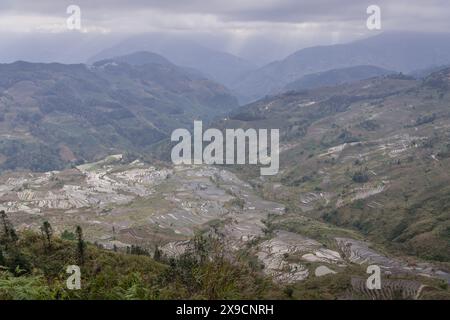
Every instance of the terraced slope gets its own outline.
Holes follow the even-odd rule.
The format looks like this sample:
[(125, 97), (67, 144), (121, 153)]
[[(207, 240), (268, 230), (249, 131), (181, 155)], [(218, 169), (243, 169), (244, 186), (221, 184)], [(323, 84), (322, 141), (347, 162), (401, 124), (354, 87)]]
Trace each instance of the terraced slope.
[[(244, 107), (217, 125), (223, 128), (281, 128), (282, 147), (280, 174), (272, 178), (259, 178), (258, 171), (245, 167), (237, 167), (236, 171), (259, 186), (264, 197), (285, 204), (292, 215), (300, 213), (323, 222), (353, 230), (399, 254), (405, 254), (442, 262), (450, 262), (450, 209), (449, 205), (450, 157), (450, 69), (445, 69), (420, 81), (401, 75), (392, 75), (334, 87), (289, 93), (267, 98)], [(281, 217), (273, 222), (286, 224)], [(301, 226), (301, 230), (310, 231), (305, 227)], [(295, 222), (293, 215), (289, 220)]]
[[(166, 257), (177, 257), (188, 250), (191, 239), (200, 234), (218, 239), (223, 245), (224, 250), (221, 254), (230, 257), (244, 253), (252, 258), (259, 269), (281, 286), (301, 286), (303, 282), (325, 277), (361, 276), (354, 268), (364, 268), (369, 264), (377, 264), (383, 269), (383, 277), (395, 276), (401, 283), (394, 286), (409, 290), (406, 297), (410, 296), (410, 280), (439, 291), (439, 284), (449, 282), (449, 275), (437, 265), (417, 261), (413, 263), (381, 253), (362, 240), (361, 235), (350, 230), (339, 229), (330, 224), (318, 222), (299, 213), (286, 225), (293, 227), (296, 221), (305, 219), (309, 232), (294, 228), (290, 230), (280, 221), (287, 221), (293, 217), (283, 205), (277, 202), (264, 200), (253, 187), (240, 179), (234, 174), (220, 168), (205, 166), (152, 166), (139, 161), (128, 163), (119, 154), (95, 163), (82, 165), (70, 170), (41, 173), (9, 173), (1, 176), (0, 210), (6, 210), (14, 225), (21, 231), (28, 229), (38, 230), (44, 221), (49, 221), (56, 233), (61, 234), (80, 225), (89, 241), (108, 249), (122, 251), (133, 245), (155, 252), (157, 247)], [(350, 293), (367, 297), (366, 292), (349, 280), (346, 287), (353, 288)], [(318, 226), (327, 231), (319, 235), (310, 231)], [(345, 298), (348, 292), (337, 291), (335, 297)], [(387, 287), (387, 293), (376, 298), (392, 298)]]

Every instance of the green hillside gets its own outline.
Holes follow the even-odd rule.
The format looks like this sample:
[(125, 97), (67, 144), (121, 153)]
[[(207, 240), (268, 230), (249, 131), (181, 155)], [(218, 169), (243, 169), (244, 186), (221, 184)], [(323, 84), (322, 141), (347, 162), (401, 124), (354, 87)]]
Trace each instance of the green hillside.
[[(126, 251), (106, 250), (95, 244), (85, 242), (83, 237), (76, 232), (66, 231), (60, 236), (52, 235), (51, 225), (48, 233), (23, 232), (17, 233), (5, 214), (1, 211), (0, 254), (0, 300), (9, 299), (19, 300), (52, 299), (120, 299), (128, 300), (143, 299), (261, 299), (286, 297), (281, 289), (266, 278), (251, 264), (249, 258), (242, 255), (231, 260), (223, 256), (219, 243), (210, 239), (198, 237), (193, 240), (191, 249), (180, 257), (169, 259), (161, 255), (158, 251), (150, 253), (137, 246), (128, 247)], [(79, 265), (81, 272), (81, 290), (69, 290), (66, 286), (66, 280), (71, 275), (66, 273), (66, 268), (70, 265)]]
[(228, 120), (217, 123), (224, 128), (280, 128), (282, 143), (280, 174), (274, 177), (261, 180), (258, 176), (258, 171), (243, 167), (234, 168), (241, 174), (255, 183), (266, 198), (285, 203), (289, 210), (341, 227), (349, 228), (382, 245), (398, 255), (410, 255), (441, 262), (450, 262), (450, 209), (449, 204), (450, 156), (450, 92), (449, 88), (450, 68), (428, 76), (423, 82), (401, 75), (392, 75), (334, 87), (292, 92), (265, 99), (247, 106), (232, 115)]
[(231, 110), (237, 106), (236, 99), (222, 86), (206, 79), (192, 72), (176, 66), (161, 57), (157, 60), (152, 54), (142, 65), (133, 65), (118, 61), (110, 60), (99, 62), (93, 66), (79, 65), (43, 64), (20, 62), (0, 65), (0, 170), (10, 170), (22, 168), (37, 171), (45, 171), (59, 169), (78, 163), (99, 159), (112, 154), (121, 153), (134, 153), (138, 155), (148, 155), (151, 146), (169, 136), (173, 129), (183, 127), (190, 127), (194, 119), (208, 120)]

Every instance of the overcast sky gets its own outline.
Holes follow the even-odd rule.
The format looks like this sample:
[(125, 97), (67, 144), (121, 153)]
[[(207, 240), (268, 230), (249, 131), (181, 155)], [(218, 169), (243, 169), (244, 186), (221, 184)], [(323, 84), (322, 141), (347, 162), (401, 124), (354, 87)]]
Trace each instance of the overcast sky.
[[(0, 0), (0, 44), (2, 52), (20, 44), (22, 49), (27, 46), (20, 42), (38, 39), (86, 39), (90, 46), (87, 50), (94, 51), (101, 47), (127, 37), (131, 34), (150, 32), (174, 33), (191, 38), (208, 46), (263, 63), (273, 59), (279, 59), (299, 49), (314, 45), (340, 43), (377, 34), (366, 28), (367, 7), (372, 4), (380, 5), (382, 16), (382, 31), (408, 30), (413, 31), (436, 31), (447, 32), (450, 28), (450, 0), (315, 0), (310, 1), (296, 0), (101, 0)], [(81, 8), (82, 18), (82, 37), (67, 29), (66, 24), (67, 15), (66, 8), (73, 3)]]

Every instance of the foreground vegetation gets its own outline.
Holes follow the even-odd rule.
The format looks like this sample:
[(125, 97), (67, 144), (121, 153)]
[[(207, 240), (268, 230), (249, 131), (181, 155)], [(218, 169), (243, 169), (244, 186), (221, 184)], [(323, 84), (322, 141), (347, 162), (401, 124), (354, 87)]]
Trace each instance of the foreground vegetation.
[[(233, 258), (225, 257), (218, 242), (200, 237), (195, 239), (185, 254), (176, 259), (163, 258), (158, 250), (152, 259), (145, 250), (135, 247), (124, 252), (107, 251), (95, 245), (84, 242), (81, 228), (77, 228), (75, 234), (66, 231), (64, 237), (74, 240), (66, 240), (52, 235), (51, 225), (44, 223), (41, 229), (41, 234), (28, 231), (18, 234), (2, 211), (0, 239), (0, 299), (248, 299), (281, 298), (286, 297), (282, 290), (261, 275), (245, 256)], [(65, 273), (68, 265), (79, 265), (81, 269), (81, 290), (68, 290), (65, 282), (70, 275)]]
[[(151, 256), (144, 248), (133, 246), (122, 252), (106, 250), (97, 245), (84, 242), (82, 229), (78, 226), (74, 233), (66, 230), (60, 237), (54, 236), (51, 225), (47, 222), (43, 223), (40, 233), (29, 231), (17, 233), (3, 210), (0, 214), (0, 300), (57, 300), (80, 299), (135, 300), (177, 299), (366, 299), (371, 298), (352, 288), (352, 280), (355, 276), (362, 279), (367, 277), (364, 266), (355, 265), (349, 266), (346, 272), (320, 277), (309, 277), (304, 281), (285, 285), (275, 284), (270, 278), (263, 276), (260, 264), (245, 250), (231, 255), (215, 237), (197, 236), (189, 244), (185, 253), (177, 258), (166, 258), (158, 248)], [(420, 281), (428, 288), (421, 293), (420, 299), (450, 299), (450, 292), (446, 283), (440, 280), (423, 277)], [(66, 283), (70, 275), (65, 272), (69, 265), (78, 265), (81, 271), (81, 290), (68, 290)], [(387, 279), (395, 281), (396, 277), (387, 275)], [(401, 299), (401, 288), (397, 297)]]

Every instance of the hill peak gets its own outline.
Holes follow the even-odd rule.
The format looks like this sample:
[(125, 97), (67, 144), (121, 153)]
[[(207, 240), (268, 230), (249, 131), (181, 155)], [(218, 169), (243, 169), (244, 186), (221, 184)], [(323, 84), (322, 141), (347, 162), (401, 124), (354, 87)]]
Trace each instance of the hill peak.
[(110, 62), (117, 62), (126, 63), (134, 66), (151, 64), (170, 65), (174, 65), (170, 61), (161, 55), (152, 52), (146, 51), (138, 51), (133, 53), (125, 55), (113, 57), (113, 58), (97, 61), (92, 64), (97, 66), (107, 61)]

